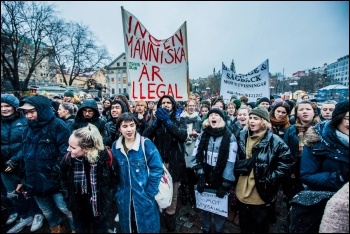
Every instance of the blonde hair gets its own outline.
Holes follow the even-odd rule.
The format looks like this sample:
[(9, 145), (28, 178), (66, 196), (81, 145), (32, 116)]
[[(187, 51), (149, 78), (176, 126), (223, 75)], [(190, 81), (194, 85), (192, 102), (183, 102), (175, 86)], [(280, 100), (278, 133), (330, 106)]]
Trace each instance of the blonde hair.
[(97, 162), (99, 155), (100, 152), (104, 150), (103, 138), (102, 137), (98, 129), (95, 125), (89, 123), (86, 127), (83, 127), (73, 131), (72, 135), (76, 137), (78, 139), (79, 145), (82, 149), (88, 149), (86, 156), (89, 162), (93, 163)]
[[(264, 118), (258, 117), (261, 118), (262, 122), (261, 120), (261, 125), (259, 126), (261, 126), (263, 130), (269, 129), (273, 128), (272, 127), (271, 123), (270, 123), (266, 120)], [(246, 126), (249, 126), (250, 120), (248, 117), (248, 124), (247, 122)]]

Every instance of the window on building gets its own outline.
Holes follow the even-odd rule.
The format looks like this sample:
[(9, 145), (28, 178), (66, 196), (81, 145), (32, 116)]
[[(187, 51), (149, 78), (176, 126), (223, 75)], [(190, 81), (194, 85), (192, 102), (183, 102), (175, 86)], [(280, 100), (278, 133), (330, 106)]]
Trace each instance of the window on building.
[(120, 66), (120, 64), (121, 63), (117, 62), (117, 66)]
[(123, 83), (126, 84), (127, 82), (127, 78), (125, 77), (123, 77)]
[(116, 89), (112, 88), (112, 94), (115, 94), (115, 90)]
[(126, 62), (123, 62), (123, 66), (126, 66)]
[(114, 85), (115, 79), (113, 78), (111, 78), (111, 83), (113, 83)]
[(127, 93), (126, 88), (122, 89), (125, 91), (122, 92), (126, 93), (126, 91)]

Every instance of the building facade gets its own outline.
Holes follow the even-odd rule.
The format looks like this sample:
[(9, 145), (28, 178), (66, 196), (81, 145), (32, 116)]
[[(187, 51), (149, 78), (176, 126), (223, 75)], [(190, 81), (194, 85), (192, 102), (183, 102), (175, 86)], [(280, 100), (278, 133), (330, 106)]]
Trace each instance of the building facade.
[(130, 88), (131, 85), (128, 79), (127, 72), (127, 66), (126, 57), (125, 53), (120, 54), (115, 60), (105, 67), (106, 72), (105, 73), (107, 83), (106, 84), (107, 88), (107, 92), (111, 96), (122, 93), (129, 93), (130, 95), (131, 86)]
[(345, 86), (349, 86), (349, 55), (346, 55), (346, 56), (339, 58), (336, 62), (332, 63), (327, 66), (327, 76), (331, 81), (332, 84), (340, 84)]

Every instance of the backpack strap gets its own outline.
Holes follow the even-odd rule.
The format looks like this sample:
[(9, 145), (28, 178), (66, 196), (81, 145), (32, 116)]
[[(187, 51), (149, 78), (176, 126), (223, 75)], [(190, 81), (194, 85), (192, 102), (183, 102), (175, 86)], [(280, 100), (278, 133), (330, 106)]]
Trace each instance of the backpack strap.
[(112, 165), (112, 160), (113, 156), (111, 151), (112, 150), (108, 149), (107, 150), (109, 157), (108, 162), (107, 162), (110, 168)]

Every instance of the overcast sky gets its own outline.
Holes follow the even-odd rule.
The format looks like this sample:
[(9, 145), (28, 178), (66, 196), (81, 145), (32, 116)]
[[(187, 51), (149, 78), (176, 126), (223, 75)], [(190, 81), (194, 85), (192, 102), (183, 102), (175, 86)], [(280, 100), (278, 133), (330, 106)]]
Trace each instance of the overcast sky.
[(54, 1), (63, 19), (84, 23), (99, 39), (99, 43), (106, 46), (113, 59), (124, 52), (124, 43), (121, 10), (121, 6), (135, 16), (156, 39), (165, 39), (173, 35), (186, 20), (189, 58), (189, 71), (190, 79), (196, 79), (210, 75), (215, 67), (216, 72), (220, 71), (222, 62), (228, 67), (234, 58), (236, 73), (247, 73), (269, 58), (269, 71), (273, 74), (279, 72), (290, 77), (294, 72), (333, 63), (339, 58), (349, 54), (349, 1), (269, 2), (222, 2), (218, 1), (200, 2), (178, 2), (166, 1), (160, 2), (94, 1), (90, 2), (80, 1), (70, 1), (60, 2)]

